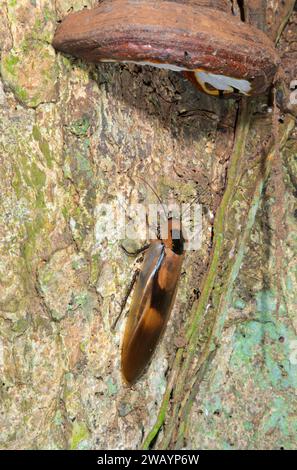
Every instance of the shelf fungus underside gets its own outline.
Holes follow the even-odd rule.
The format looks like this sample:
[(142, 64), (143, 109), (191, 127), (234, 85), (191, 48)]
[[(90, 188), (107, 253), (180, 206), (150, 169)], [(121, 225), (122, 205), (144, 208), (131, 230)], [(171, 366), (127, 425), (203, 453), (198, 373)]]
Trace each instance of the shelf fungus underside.
[(248, 95), (257, 95), (263, 93), (272, 83), (279, 64), (279, 59), (273, 44), (263, 32), (226, 13), (193, 4), (173, 2), (140, 0), (136, 2), (129, 0), (114, 0), (101, 2), (96, 8), (84, 10), (68, 15), (57, 29), (53, 43), (55, 49), (84, 59), (91, 62), (118, 62), (143, 64), (182, 72), (203, 91), (212, 94), (239, 92)]

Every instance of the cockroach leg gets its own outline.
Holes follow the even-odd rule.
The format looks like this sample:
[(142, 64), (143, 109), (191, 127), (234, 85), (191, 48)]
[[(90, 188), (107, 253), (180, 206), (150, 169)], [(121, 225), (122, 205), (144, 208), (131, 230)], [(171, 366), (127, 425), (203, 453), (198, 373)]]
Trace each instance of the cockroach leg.
[(134, 257), (146, 250), (150, 245), (151, 244), (147, 244), (137, 250), (133, 252), (129, 252), (122, 244), (121, 247), (125, 253), (129, 256), (133, 256)]
[(111, 328), (113, 330), (114, 330), (119, 320), (126, 305), (128, 299), (130, 295), (135, 283), (138, 276), (140, 272), (140, 269), (136, 269), (134, 273), (131, 281), (126, 292), (125, 296), (121, 302), (120, 311)]

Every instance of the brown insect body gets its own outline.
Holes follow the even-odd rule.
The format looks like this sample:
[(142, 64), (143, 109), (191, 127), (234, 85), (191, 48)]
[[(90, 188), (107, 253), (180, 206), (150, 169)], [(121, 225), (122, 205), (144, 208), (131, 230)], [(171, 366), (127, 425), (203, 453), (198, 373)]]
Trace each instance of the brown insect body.
[(179, 224), (175, 219), (168, 219), (168, 239), (152, 241), (146, 252), (142, 268), (135, 286), (130, 310), (125, 330), (122, 351), (122, 373), (125, 380), (128, 384), (133, 384), (145, 370), (163, 333), (172, 309), (174, 302), (184, 254), (184, 244)]

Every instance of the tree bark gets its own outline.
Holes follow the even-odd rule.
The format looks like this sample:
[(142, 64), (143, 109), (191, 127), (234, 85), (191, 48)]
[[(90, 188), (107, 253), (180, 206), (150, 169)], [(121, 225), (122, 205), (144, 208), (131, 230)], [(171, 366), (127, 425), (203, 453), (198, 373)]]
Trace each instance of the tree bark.
[[(296, 62), (297, 19), (293, 1), (262, 1), (230, 2), (230, 10), (264, 30), (276, 43), (283, 63), (273, 91), (256, 99), (222, 100), (201, 94), (178, 73), (134, 65), (112, 64), (92, 65), (54, 52), (51, 43), (57, 22), (71, 10), (94, 6), (97, 1), (0, 0), (0, 37), (1, 59), (0, 106), (1, 209), (0, 214), (0, 388), (1, 392), (0, 448), (26, 449), (237, 448), (296, 448), (296, 371), (297, 367), (296, 272), (296, 130), (295, 123), (296, 109), (290, 84), (297, 77)], [(100, 203), (118, 204), (156, 201), (156, 196), (138, 177), (146, 179), (164, 201), (173, 196), (180, 202), (191, 202), (196, 196), (203, 208), (202, 249), (186, 253), (175, 306), (166, 333), (144, 377), (131, 389), (123, 384), (120, 372), (120, 348), (126, 318), (122, 317), (113, 332), (112, 328), (128, 286), (140, 261), (124, 255), (116, 228), (105, 240), (100, 239), (101, 221), (98, 208)], [(140, 244), (124, 239), (125, 246), (139, 248)]]

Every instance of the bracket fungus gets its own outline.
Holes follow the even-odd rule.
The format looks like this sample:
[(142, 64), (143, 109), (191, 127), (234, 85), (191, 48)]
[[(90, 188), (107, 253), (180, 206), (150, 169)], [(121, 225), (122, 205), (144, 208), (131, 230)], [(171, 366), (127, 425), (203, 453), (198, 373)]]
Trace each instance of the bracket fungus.
[(272, 83), (279, 64), (279, 58), (272, 42), (263, 32), (227, 12), (226, 0), (178, 0), (174, 1), (152, 0), (104, 0), (95, 7), (69, 14), (58, 27), (53, 42), (54, 49), (85, 59), (91, 62), (111, 62), (134, 63), (154, 66), (184, 73), (198, 88), (212, 95), (223, 95), (237, 92), (247, 95), (258, 95), (264, 92)]

